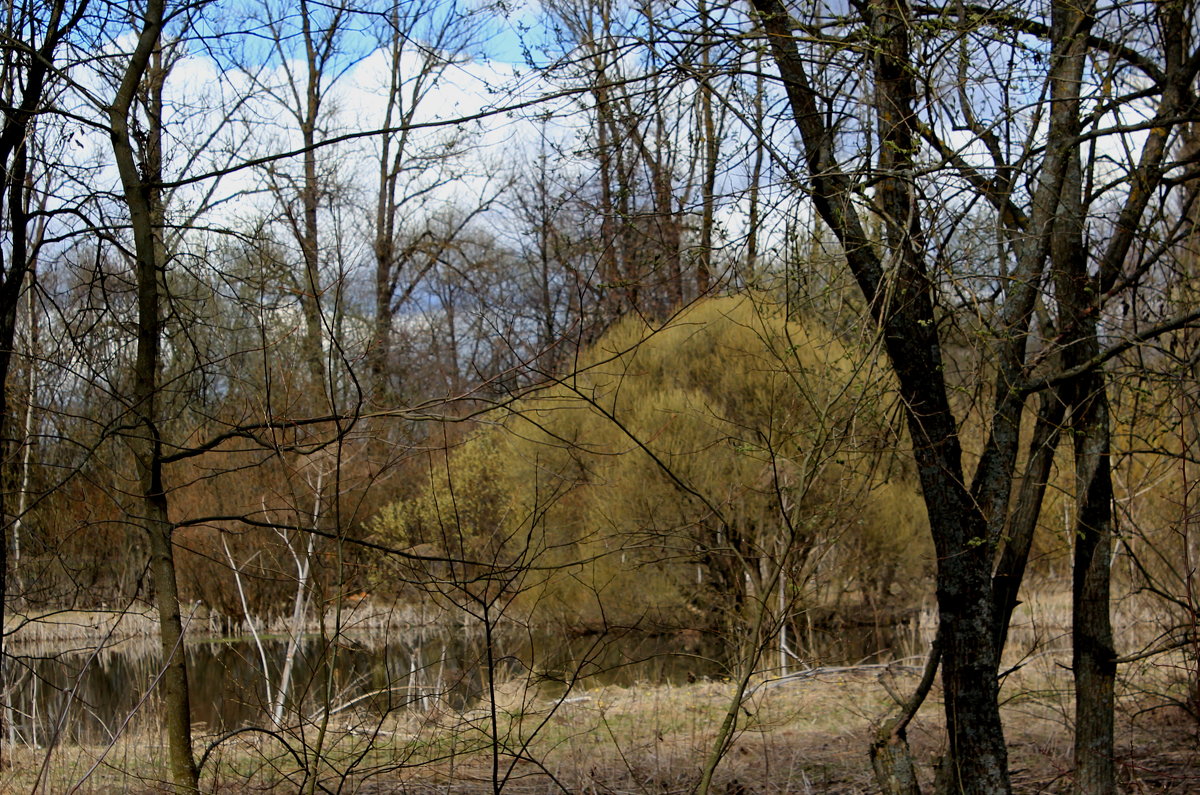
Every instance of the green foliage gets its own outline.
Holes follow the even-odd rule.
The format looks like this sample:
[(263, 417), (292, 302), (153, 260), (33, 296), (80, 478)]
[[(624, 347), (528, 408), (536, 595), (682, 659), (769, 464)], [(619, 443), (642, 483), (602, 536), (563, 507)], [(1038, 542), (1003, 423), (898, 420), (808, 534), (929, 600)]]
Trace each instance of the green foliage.
[(460, 557), (479, 556), (489, 540), (499, 537), (509, 523), (510, 499), (504, 492), (502, 451), (498, 449), (499, 438), (491, 434), (479, 434), (460, 447), (435, 453), (429, 457), (429, 484), (416, 498), (384, 507), (376, 521), (388, 528), (391, 541), (409, 546), (432, 545), (441, 552)]
[(415, 497), (393, 503), (378, 515), (373, 530), (392, 544), (539, 572), (515, 598), (529, 611), (554, 612), (567, 621), (584, 623), (712, 620), (772, 593), (775, 569), (783, 563), (792, 602), (801, 606), (902, 598), (929, 565), (920, 500), (896, 431), (888, 423), (893, 391), (872, 356), (849, 348), (824, 331), (785, 320), (778, 309), (741, 297), (701, 301), (658, 329), (628, 318), (583, 354), (574, 373), (527, 396), (451, 451), (430, 455), (429, 480)]

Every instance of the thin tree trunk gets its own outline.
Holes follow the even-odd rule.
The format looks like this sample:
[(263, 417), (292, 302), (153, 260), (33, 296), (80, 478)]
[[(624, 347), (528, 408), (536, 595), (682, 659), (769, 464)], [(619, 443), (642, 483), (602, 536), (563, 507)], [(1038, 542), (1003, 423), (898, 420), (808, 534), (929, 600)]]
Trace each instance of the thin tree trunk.
[(877, 728), (870, 750), (870, 755), (877, 785), (885, 795), (922, 795), (907, 738), (907, 727), (927, 697), (932, 688), (941, 659), (940, 642), (935, 638), (926, 663), (922, 678), (912, 696), (902, 705), (898, 714)]
[[(13, 521), (13, 556), (12, 565), (14, 576), (17, 580), (17, 588), (20, 589), (21, 537), (23, 526), (23, 519), (28, 507), (32, 462), (35, 391), (35, 383), (37, 372), (35, 355), (38, 343), (38, 324), (34, 296), (33, 277), (27, 295), (27, 322), (29, 330), (29, 350), (26, 355), (26, 402), (23, 415), (23, 439), (20, 470), (20, 483), (17, 495), (17, 505)], [(0, 383), (4, 383), (4, 373), (0, 371)], [(0, 425), (0, 439), (3, 433), (3, 425)], [(0, 419), (5, 416), (0, 410)]]
[(275, 703), (271, 683), (271, 676), (268, 660), (261, 636), (254, 622), (245, 592), (240, 568), (233, 557), (226, 540), (224, 532), (220, 534), (223, 550), (233, 576), (245, 620), (245, 624), (249, 629), (259, 657), (265, 689), (265, 702), (268, 706)]
[(748, 220), (746, 266), (745, 280), (753, 285), (757, 264), (760, 229), (760, 184), (762, 176), (764, 156), (766, 147), (763, 138), (766, 134), (764, 121), (765, 117), (764, 104), (765, 80), (762, 75), (763, 59), (763, 50), (757, 49), (755, 56), (755, 93), (753, 106), (754, 136), (754, 158), (750, 176), (748, 200)]
[[(396, 192), (404, 146), (404, 137), (397, 142), (389, 133), (381, 137), (373, 253), (375, 258), (374, 313), (374, 340), (367, 354), (373, 395), (377, 403), (386, 403), (390, 397), (391, 379), (388, 371), (391, 364), (392, 338), (392, 303), (402, 263), (398, 262), (396, 240)], [(404, 112), (400, 105), (403, 41), (397, 6), (390, 13), (391, 38), (389, 42), (391, 71), (383, 128), (388, 130), (393, 126), (396, 114)]]
[(597, 150), (600, 184), (600, 251), (596, 253), (599, 258), (602, 296), (601, 326), (605, 328), (621, 316), (622, 279), (617, 250), (617, 226), (618, 210), (614, 194), (615, 168), (613, 145), (609, 139), (612, 109), (609, 100), (605, 71), (600, 56), (594, 57), (596, 73), (594, 77), (596, 84), (592, 90), (596, 112), (595, 128), (597, 132)]
[[(276, 725), (282, 725), (285, 704), (293, 673), (295, 661), (304, 633), (310, 592), (309, 582), (316, 536), (313, 532), (308, 534), (303, 558), (297, 553), (291, 539), (281, 533), (293, 557), (297, 572), (297, 585), (293, 600), (293, 607), (288, 627), (288, 643), (286, 648), (284, 662), (276, 692), (276, 699), (272, 706), (272, 715)], [(321, 503), (320, 485), (318, 485), (313, 516), (314, 530), (320, 517)]]
[(717, 134), (712, 101), (710, 40), (708, 29), (711, 24), (706, 0), (701, 0), (699, 12), (705, 35), (701, 42), (701, 75), (700, 96), (703, 151), (702, 212), (700, 236), (700, 248), (696, 272), (696, 286), (698, 295), (703, 296), (709, 292), (712, 274), (712, 258), (715, 216), (715, 186), (720, 146)]
[(1030, 445), (1030, 452), (1024, 475), (1009, 522), (1006, 541), (993, 579), (993, 587), (996, 615), (996, 642), (998, 658), (1002, 655), (1012, 614), (1017, 604), (1017, 597), (1024, 574), (1061, 432), (1062, 421), (1065, 413), (1065, 403), (1057, 390), (1050, 390), (1043, 395)]
[[(168, 516), (168, 502), (163, 480), (160, 393), (158, 380), (163, 329), (161, 280), (167, 264), (162, 242), (163, 214), (161, 193), (154, 183), (161, 180), (161, 135), (162, 89), (165, 78), (161, 39), (165, 6), (163, 0), (148, 0), (142, 19), (144, 24), (109, 111), (113, 152), (120, 175), (134, 239), (138, 323), (136, 356), (133, 375), (132, 413), (135, 421), (128, 437), (140, 483), (143, 528), (148, 537), (162, 651), (164, 707), (170, 772), (177, 793), (198, 792), (198, 774), (193, 757), (188, 679), (173, 552), (172, 525)], [(147, 97), (145, 147), (141, 163), (135, 154), (130, 127), (134, 104), (141, 92)]]
[[(26, 61), (25, 55), (6, 62), (5, 74), (13, 80), (4, 86), (4, 95), (0, 102), (4, 122), (0, 135), (0, 206), (6, 218), (9, 235), (8, 262), (0, 255), (0, 441), (7, 438), (10, 421), (7, 389), (21, 293), (35, 257), (36, 244), (31, 247), (29, 238), (31, 182), (33, 178), (29, 171), (29, 150), (35, 116), (43, 104), (47, 80), (54, 72), (55, 55), (60, 44), (79, 23), (88, 8), (86, 0), (81, 1), (72, 14), (68, 15), (64, 0), (55, 0), (42, 7), (9, 4), (5, 28), (6, 36), (16, 45), (9, 48), (10, 53), (22, 52), (26, 46), (35, 54)], [(0, 531), (0, 626), (4, 625), (8, 591), (9, 548), (7, 534)], [(4, 691), (0, 690), (4, 708), (0, 710), (0, 766), (3, 762), (3, 719), (9, 713)], [(9, 517), (6, 492), (0, 489), (0, 519), (7, 528)], [(0, 688), (4, 688), (4, 639), (0, 633)], [(31, 40), (21, 44), (23, 36), (33, 29), (39, 29), (43, 36), (41, 43)], [(8, 450), (0, 448), (0, 456), (7, 457)], [(19, 533), (19, 525), (14, 523), (14, 534)]]
[(301, 304), (305, 325), (304, 347), (306, 363), (315, 389), (324, 398), (328, 393), (324, 347), (324, 320), (322, 315), (323, 291), (321, 273), (318, 214), (322, 190), (317, 175), (316, 129), (321, 105), (321, 73), (307, 3), (302, 0), (300, 8), (307, 66), (303, 116), (301, 124), (302, 141), (304, 146), (301, 197), (303, 216), (299, 240), (303, 262)]

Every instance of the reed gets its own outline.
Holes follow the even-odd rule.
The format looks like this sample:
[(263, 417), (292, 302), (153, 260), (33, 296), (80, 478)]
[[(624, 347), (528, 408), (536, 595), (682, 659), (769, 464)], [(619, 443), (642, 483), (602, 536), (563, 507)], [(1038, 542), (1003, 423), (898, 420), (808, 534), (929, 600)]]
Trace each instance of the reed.
[[(95, 646), (120, 640), (156, 637), (159, 629), (157, 615), (150, 608), (131, 608), (123, 610), (90, 610), (54, 609), (6, 614), (4, 622), (5, 644), (37, 645), (86, 643)], [(454, 617), (448, 609), (426, 604), (380, 605), (367, 600), (346, 602), (340, 609), (331, 605), (323, 615), (308, 615), (301, 629), (304, 634), (332, 633), (337, 625), (345, 632), (368, 633), (390, 638), (399, 630), (430, 629), (453, 623)], [(250, 622), (263, 635), (285, 636), (294, 630), (287, 616), (235, 618), (204, 609), (195, 609), (185, 612), (183, 621), (190, 639), (238, 636), (249, 633)]]
[(31, 644), (62, 643), (152, 636), (158, 632), (157, 618), (148, 609), (128, 609), (120, 611), (112, 610), (50, 610), (33, 613), (16, 613), (6, 615), (4, 625), (6, 643)]

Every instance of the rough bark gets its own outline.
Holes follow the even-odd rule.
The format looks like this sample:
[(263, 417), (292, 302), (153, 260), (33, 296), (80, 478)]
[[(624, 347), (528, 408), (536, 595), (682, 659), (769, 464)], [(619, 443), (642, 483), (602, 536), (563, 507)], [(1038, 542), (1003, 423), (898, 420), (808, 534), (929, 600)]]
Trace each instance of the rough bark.
[(1075, 792), (1081, 795), (1107, 795), (1116, 793), (1114, 754), (1114, 694), (1116, 659), (1110, 613), (1111, 554), (1114, 525), (1112, 508), (1113, 491), (1110, 461), (1109, 407), (1103, 378), (1098, 373), (1081, 385), (1085, 393), (1073, 408), (1072, 427), (1075, 443), (1076, 493), (1077, 515), (1073, 561), (1072, 614), (1072, 657), (1076, 699), (1074, 756), (1076, 769)]
[[(1072, 656), (1076, 703), (1076, 720), (1074, 750), (1076, 770), (1075, 791), (1081, 795), (1116, 795), (1113, 755), (1113, 697), (1116, 665), (1109, 606), (1113, 496), (1109, 452), (1109, 411), (1103, 370), (1092, 370), (1070, 383), (1065, 388), (1071, 407), (1070, 428), (1074, 446), (1076, 522), (1074, 532), (1072, 599)], [(1063, 364), (1069, 371), (1093, 359), (1099, 351), (1096, 318), (1101, 308), (1095, 286), (1089, 274), (1084, 238), (1082, 166), (1076, 146), (1062, 193), (1052, 251), (1056, 293), (1062, 325)], [(1077, 9), (1056, 2), (1052, 25), (1065, 33), (1083, 27)], [(1062, 60), (1079, 59), (1082, 73), (1082, 49), (1068, 47)]]
[(914, 92), (907, 38), (911, 26), (904, 5), (884, 0), (870, 6), (879, 125), (881, 160), (877, 201), (887, 227), (887, 244), (897, 263), (885, 290), (883, 263), (859, 218), (850, 181), (833, 156), (833, 142), (791, 34), (787, 11), (779, 0), (754, 0), (787, 91), (793, 119), (801, 138), (815, 208), (840, 241), (849, 266), (882, 333), (888, 356), (899, 382), (938, 561), (937, 586), (943, 660), (943, 683), (953, 786), (965, 793), (1008, 793), (1007, 756), (998, 709), (988, 524), (964, 483), (957, 424), (948, 404), (930, 282), (925, 271), (915, 192), (911, 179), (915, 143)]
[[(1100, 371), (1093, 371), (1067, 385), (1065, 390), (1071, 407), (1070, 425), (1074, 446), (1076, 518), (1072, 594), (1073, 671), (1076, 697), (1075, 747), (1076, 793), (1092, 795), (1116, 794), (1113, 760), (1113, 689), (1115, 669), (1109, 602), (1112, 485), (1109, 464), (1109, 417), (1105, 381)], [(1095, 322), (1101, 303), (1088, 271), (1088, 258), (1084, 243), (1083, 170), (1078, 143), (1071, 148), (1052, 239), (1052, 264), (1062, 332), (1062, 365), (1069, 370), (1087, 362), (1099, 352)], [(1079, 86), (1083, 74), (1087, 33), (1091, 25), (1091, 8), (1061, 1), (1053, 3), (1051, 18), (1054, 40), (1061, 43), (1057, 55), (1062, 75), (1050, 85), (1056, 110), (1070, 120), (1057, 134), (1071, 141), (1079, 137)]]
[(922, 795), (906, 734), (907, 727), (932, 689), (941, 658), (940, 643), (936, 638), (928, 657), (922, 678), (912, 696), (903, 704), (899, 713), (878, 727), (870, 749), (870, 756), (877, 784), (885, 795)]

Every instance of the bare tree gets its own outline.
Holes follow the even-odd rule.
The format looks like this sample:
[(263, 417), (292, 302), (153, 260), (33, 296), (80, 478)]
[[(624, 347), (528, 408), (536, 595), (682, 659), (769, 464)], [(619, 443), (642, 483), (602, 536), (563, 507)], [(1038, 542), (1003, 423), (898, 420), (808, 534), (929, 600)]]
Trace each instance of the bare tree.
[(422, 136), (411, 128), (420, 111), (428, 109), (430, 93), (438, 87), (447, 69), (460, 60), (473, 35), (470, 17), (456, 6), (418, 1), (394, 5), (386, 13), (380, 42), (389, 59), (382, 132), (377, 141), (378, 169), (372, 250), (374, 257), (373, 336), (367, 357), (375, 400), (386, 400), (394, 395), (396, 380), (393, 357), (393, 326), (397, 315), (439, 259), (477, 213), (462, 213), (453, 223), (439, 224), (426, 201), (458, 176), (453, 161), (462, 155), (464, 144), (460, 131), (440, 131)]
[(262, 9), (272, 51), (269, 70), (256, 63), (247, 66), (247, 73), (255, 75), (279, 112), (289, 118), (299, 136), (299, 170), (293, 173), (290, 160), (270, 161), (263, 170), (267, 186), (274, 197), (283, 227), (296, 247), (299, 261), (292, 270), (292, 286), (303, 322), (302, 345), (304, 363), (317, 396), (332, 401), (329, 340), (335, 321), (333, 311), (341, 285), (329, 273), (329, 264), (335, 257), (321, 238), (333, 233), (321, 220), (337, 190), (329, 147), (316, 145), (332, 132), (333, 114), (329, 95), (338, 81), (361, 56), (345, 52), (344, 39), (355, 18), (355, 7), (348, 2), (314, 5), (303, 0), (297, 14), (285, 6), (267, 4)]
[(137, 350), (130, 398), (131, 420), (127, 439), (136, 463), (140, 484), (140, 522), (148, 537), (158, 613), (163, 664), (164, 713), (172, 777), (176, 792), (198, 792), (198, 773), (192, 753), (191, 716), (186, 660), (183, 651), (183, 630), (176, 579), (173, 533), (163, 473), (163, 419), (160, 378), (163, 329), (164, 281), (169, 259), (164, 243), (165, 211), (161, 189), (163, 152), (162, 145), (163, 91), (171, 56), (163, 37), (168, 13), (163, 0), (149, 0), (138, 16), (138, 40), (123, 69), (108, 112), (114, 159), (118, 167), (133, 238), (134, 270), (137, 288)]
[(671, 9), (652, 2), (636, 7), (608, 0), (598, 3), (562, 2), (549, 6), (565, 37), (560, 46), (568, 52), (559, 71), (567, 82), (583, 86), (587, 97), (589, 154), (594, 158), (594, 177), (589, 196), (593, 210), (601, 218), (595, 268), (609, 323), (627, 313), (663, 317), (692, 297), (693, 281), (684, 279), (685, 213), (695, 186), (686, 178), (688, 107), (677, 102), (683, 78), (675, 74), (671, 52), (661, 53), (655, 48), (638, 49), (638, 42), (672, 29)]
[[(1104, 380), (1096, 372), (1107, 356), (1096, 342), (1096, 323), (1115, 293), (1137, 289), (1137, 271), (1125, 271), (1129, 249), (1153, 192), (1163, 185), (1165, 142), (1192, 109), (1185, 98), (1196, 75), (1196, 58), (1186, 51), (1181, 6), (1163, 6), (1156, 20), (1167, 32), (1149, 60), (1092, 31), (1095, 9), (1054, 5), (1050, 23), (983, 8), (982, 27), (1037, 37), (1050, 56), (1043, 78), (1052, 101), (1039, 109), (1049, 131), (1043, 143), (1021, 161), (1028, 187), (1018, 187), (1011, 139), (996, 134), (1019, 126), (1016, 115), (991, 114), (1000, 120), (991, 126), (981, 121), (976, 108), (989, 100), (970, 96), (963, 59), (954, 103), (981, 154), (946, 143), (937, 90), (931, 87), (940, 65), (926, 60), (928, 35), (912, 23), (925, 13), (945, 13), (956, 22), (948, 36), (966, 49), (978, 27), (949, 7), (931, 11), (885, 0), (855, 4), (855, 22), (876, 44), (836, 70), (864, 67), (875, 142), (868, 167), (860, 149), (846, 149), (849, 137), (831, 124), (815, 84), (812, 57), (825, 64), (830, 53), (797, 33), (824, 20), (795, 20), (784, 2), (755, 0), (754, 5), (784, 87), (807, 169), (804, 181), (816, 211), (838, 239), (900, 382), (938, 559), (939, 642), (950, 744), (948, 786), (966, 792), (1008, 792), (1007, 756), (997, 708), (998, 617), (1008, 613), (992, 601), (993, 560), (1008, 521), (1023, 409), (1029, 394), (1056, 384), (1070, 384), (1076, 460), (1081, 537), (1076, 549), (1076, 658), (1081, 716), (1076, 749), (1081, 785), (1087, 792), (1112, 790), (1111, 687), (1114, 658), (1108, 621), (1106, 562), (1111, 524)], [(992, 207), (1003, 242), (1004, 263), (989, 318), (993, 374), (986, 376), (993, 399), (986, 445), (971, 480), (963, 467), (958, 418), (948, 400), (940, 249), (934, 245), (941, 216), (961, 212), (954, 203), (937, 204), (921, 185), (929, 158), (959, 179), (967, 191)], [(1138, 154), (1121, 163), (1131, 188), (1121, 210), (1104, 215), (1103, 244), (1095, 254), (1082, 250), (1084, 217), (1098, 206), (1096, 194), (1080, 187), (1096, 179), (1095, 147), (1085, 169), (1080, 166), (1081, 138), (1122, 134), (1122, 116), (1111, 130), (1097, 129), (1079, 104), (1083, 91), (1095, 85), (1083, 65), (1089, 51), (1101, 51), (1152, 78), (1156, 125)], [(1047, 264), (1053, 264), (1060, 331), (1032, 326), (1035, 309), (1049, 290)], [(1059, 374), (1031, 380), (1029, 374), (1051, 352), (1063, 354)], [(870, 168), (872, 193), (863, 194), (861, 166)], [(1034, 343), (1040, 334), (1046, 343), (1039, 356)]]
[[(33, 149), (39, 137), (37, 118), (45, 112), (53, 91), (61, 53), (87, 13), (88, 3), (84, 0), (78, 3), (54, 2), (45, 7), (33, 2), (9, 5), (3, 21), (4, 40), (0, 53), (0, 110), (3, 114), (3, 125), (0, 129), (0, 214), (5, 246), (0, 249), (0, 441), (0, 454), (6, 462), (11, 451), (6, 447), (12, 429), (8, 384), (18, 324), (20, 300), (29, 274), (34, 273), (46, 221), (34, 220), (46, 207), (38, 193), (46, 190)], [(17, 535), (21, 511), (11, 519), (6, 491), (0, 490), (0, 514), (6, 529), (0, 542), (0, 627), (4, 622), (8, 602), (9, 528), (13, 527), (13, 545), (20, 544)], [(0, 635), (0, 672), (5, 668), (3, 639)], [(1, 722), (4, 704), (0, 703)], [(0, 700), (7, 691), (0, 690)]]

